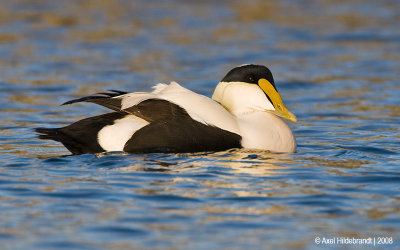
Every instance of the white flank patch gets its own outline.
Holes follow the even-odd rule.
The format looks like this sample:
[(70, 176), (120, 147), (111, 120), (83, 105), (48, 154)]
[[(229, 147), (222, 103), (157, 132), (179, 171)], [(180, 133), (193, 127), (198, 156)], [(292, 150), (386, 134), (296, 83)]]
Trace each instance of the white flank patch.
[(115, 120), (113, 125), (106, 126), (99, 131), (98, 136), (98, 142), (101, 147), (106, 151), (122, 151), (126, 143), (132, 136), (136, 131), (145, 126), (149, 124), (148, 122), (143, 119), (133, 115), (129, 115), (121, 119)]

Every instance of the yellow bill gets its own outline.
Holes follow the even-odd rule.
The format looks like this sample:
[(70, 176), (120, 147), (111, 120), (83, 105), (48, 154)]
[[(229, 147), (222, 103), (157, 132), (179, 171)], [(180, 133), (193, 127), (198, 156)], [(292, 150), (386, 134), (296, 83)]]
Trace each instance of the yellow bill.
[(281, 97), (280, 95), (269, 81), (263, 78), (261, 78), (258, 82), (259, 87), (266, 93), (271, 100), (275, 110), (274, 110), (269, 111), (281, 117), (289, 120), (293, 122), (297, 122), (297, 119), (295, 115), (291, 112), (288, 109), (283, 102)]

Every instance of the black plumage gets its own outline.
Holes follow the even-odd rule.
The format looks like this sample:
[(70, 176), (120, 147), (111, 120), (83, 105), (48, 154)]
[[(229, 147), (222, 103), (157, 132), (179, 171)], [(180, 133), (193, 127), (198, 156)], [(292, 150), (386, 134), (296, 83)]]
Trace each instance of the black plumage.
[(183, 153), (226, 150), (232, 148), (241, 148), (241, 136), (236, 134), (213, 126), (209, 126), (194, 120), (187, 116), (173, 116), (175, 117), (160, 119), (138, 130), (125, 145), (124, 150), (125, 152), (134, 153), (149, 153), (153, 152), (170, 153)]
[[(124, 147), (124, 151), (130, 153), (149, 153), (156, 152), (169, 153), (190, 152), (213, 151), (225, 150), (231, 148), (240, 148), (241, 136), (231, 132), (212, 126), (204, 124), (192, 119), (188, 113), (184, 109), (177, 105), (168, 101), (160, 99), (149, 99), (143, 101), (136, 105), (123, 110), (84, 119), (62, 128), (56, 128), (52, 129), (44, 128), (37, 128), (36, 132), (41, 134), (38, 138), (45, 139), (49, 139), (61, 142), (66, 148), (74, 154), (95, 153), (105, 152), (98, 142), (98, 134), (100, 130), (106, 126), (114, 124), (116, 120), (121, 119), (129, 115), (133, 115), (143, 119), (150, 123), (136, 131), (126, 143)], [(108, 103), (108, 99), (114, 99), (116, 98), (91, 96), (78, 99), (65, 103), (68, 104), (79, 102), (95, 102), (101, 99), (101, 105)]]
[(114, 120), (120, 119), (126, 116), (127, 114), (123, 112), (113, 112), (93, 117), (86, 118), (69, 125), (65, 127), (59, 128), (36, 128), (35, 131), (40, 134), (39, 137), (41, 139), (48, 139), (57, 141), (62, 143), (70, 152), (74, 154), (95, 153), (99, 153), (105, 150), (99, 145), (97, 136), (99, 131), (105, 126), (114, 124)]
[(266, 67), (261, 65), (257, 65), (249, 64), (250, 65), (245, 65), (237, 67), (229, 71), (226, 75), (221, 81), (224, 82), (244, 82), (254, 84), (258, 84), (258, 80), (262, 78), (264, 78), (270, 82), (273, 86), (276, 89), (273, 76), (270, 70)]

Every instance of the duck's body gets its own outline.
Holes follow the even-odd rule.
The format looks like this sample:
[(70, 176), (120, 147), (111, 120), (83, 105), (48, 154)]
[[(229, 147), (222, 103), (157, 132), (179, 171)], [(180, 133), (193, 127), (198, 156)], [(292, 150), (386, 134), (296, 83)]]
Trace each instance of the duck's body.
[[(257, 65), (244, 65), (234, 69), (218, 84), (212, 99), (189, 90), (174, 82), (168, 85), (164, 84), (155, 85), (153, 92), (147, 93), (140, 92), (128, 93), (118, 91), (80, 98), (64, 104), (70, 104), (83, 101), (96, 103), (114, 110), (115, 112), (84, 119), (65, 127), (52, 129), (40, 128), (35, 131), (41, 133), (40, 138), (61, 141), (73, 154), (92, 153), (98, 153), (106, 151), (124, 151), (130, 153), (168, 152), (184, 152), (217, 151), (241, 147), (267, 150), (279, 152), (294, 152), (296, 148), (295, 139), (289, 127), (278, 117), (274, 113), (295, 121), (295, 116), (288, 111), (281, 100), (275, 100), (277, 94), (273, 82), (272, 75), (266, 67)], [(249, 74), (252, 80), (243, 81)], [(283, 110), (278, 110), (277, 104), (283, 106)], [(266, 90), (272, 91), (273, 95), (269, 96)]]

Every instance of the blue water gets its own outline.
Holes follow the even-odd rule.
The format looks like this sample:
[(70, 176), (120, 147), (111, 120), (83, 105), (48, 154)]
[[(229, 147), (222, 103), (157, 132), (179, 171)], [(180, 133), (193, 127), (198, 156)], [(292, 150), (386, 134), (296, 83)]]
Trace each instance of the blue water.
[[(398, 1), (348, 1), (338, 4), (334, 1), (227, 1), (199, 3), (192, 1), (28, 1), (1, 1), (0, 12), (0, 249), (275, 249), (400, 248), (400, 42), (399, 15), (400, 5)], [(298, 149), (295, 154), (277, 154), (254, 150), (238, 150), (193, 154), (150, 154), (142, 155), (110, 154), (73, 156), (59, 143), (37, 139), (33, 131), (34, 127), (59, 127), (86, 117), (101, 114), (108, 110), (92, 104), (58, 106), (65, 101), (109, 89), (132, 91), (147, 91), (155, 83), (174, 80), (195, 91), (210, 96), (216, 84), (230, 68), (244, 63), (258, 63), (266, 65), (273, 71), (277, 87), (290, 110), (297, 115), (299, 122), (289, 124), (297, 137)], [(358, 238), (391, 239), (377, 245), (315, 244), (316, 238)]]

